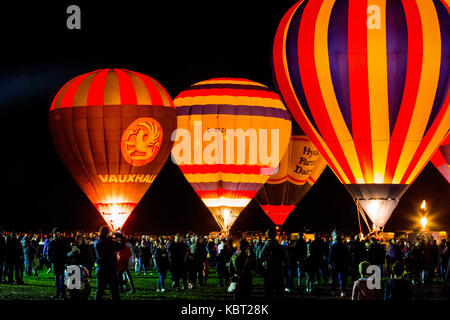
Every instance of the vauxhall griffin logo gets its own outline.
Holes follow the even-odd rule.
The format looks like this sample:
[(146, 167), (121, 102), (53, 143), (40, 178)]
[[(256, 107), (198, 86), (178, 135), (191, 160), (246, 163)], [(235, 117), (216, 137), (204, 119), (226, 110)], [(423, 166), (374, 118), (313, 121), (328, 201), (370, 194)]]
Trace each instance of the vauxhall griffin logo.
[(163, 131), (160, 124), (154, 118), (139, 118), (130, 124), (130, 125), (124, 132), (121, 141), (121, 150), (123, 156), (127, 162), (134, 166), (142, 166), (152, 161), (157, 154), (162, 144), (163, 135)]

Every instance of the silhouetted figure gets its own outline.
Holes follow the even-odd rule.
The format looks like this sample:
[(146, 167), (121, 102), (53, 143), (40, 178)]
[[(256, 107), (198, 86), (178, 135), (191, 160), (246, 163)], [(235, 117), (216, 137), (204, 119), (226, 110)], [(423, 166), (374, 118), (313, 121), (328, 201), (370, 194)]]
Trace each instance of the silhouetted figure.
[(249, 247), (249, 244), (246, 239), (241, 239), (239, 245), (239, 253), (233, 255), (231, 259), (230, 268), (230, 272), (236, 281), (236, 288), (234, 292), (234, 300), (247, 300), (250, 296), (252, 289), (252, 281), (253, 277), (252, 272), (252, 267), (253, 260), (251, 251)]
[(387, 281), (386, 280), (385, 287), (385, 293), (384, 300), (398, 301), (411, 300), (412, 296), (411, 287), (409, 281), (403, 279), (404, 267), (402, 261), (396, 261), (392, 266), (392, 271), (393, 277)]
[(5, 238), (2, 234), (0, 228), (0, 283), (3, 283), (6, 275), (5, 275), (3, 271), (5, 267), (6, 248), (6, 245)]
[(161, 241), (155, 250), (155, 266), (157, 273), (158, 271), (159, 276), (157, 288), (157, 292), (163, 292), (166, 290), (165, 289), (164, 285), (167, 272), (169, 268), (169, 254), (166, 247), (165, 243)]
[(296, 250), (296, 254), (295, 254), (297, 261), (297, 274), (298, 280), (297, 278), (298, 286), (302, 285), (301, 284), (301, 277), (303, 272), (304, 263), (306, 258), (307, 250), (306, 242), (303, 238), (303, 234), (304, 233), (300, 232), (298, 234), (298, 238), (295, 245)]
[(221, 248), (217, 257), (217, 262), (216, 269), (219, 279), (219, 287), (223, 286), (228, 287), (230, 279), (229, 269), (227, 266), (228, 262), (229, 263), (232, 256), (233, 255), (232, 248), (230, 248), (226, 240), (227, 239), (222, 239), (222, 246), (218, 247)]
[(341, 297), (345, 297), (345, 289), (349, 255), (347, 246), (342, 242), (341, 236), (338, 233), (335, 237), (335, 241), (331, 245), (328, 259), (332, 281), (332, 294), (334, 294), (338, 282), (339, 282), (340, 292)]
[(104, 291), (108, 285), (113, 299), (116, 301), (120, 300), (119, 285), (117, 267), (117, 252), (121, 250), (125, 246), (124, 242), (119, 237), (119, 241), (114, 240), (112, 237), (108, 236), (109, 230), (107, 226), (100, 227), (99, 238), (94, 243), (94, 248), (96, 257), (97, 269), (97, 287), (95, 299), (98, 301), (103, 299)]
[(64, 281), (64, 273), (65, 265), (67, 262), (67, 255), (70, 250), (69, 244), (67, 240), (61, 236), (60, 230), (58, 228), (54, 228), (53, 231), (54, 238), (50, 241), (48, 251), (48, 260), (52, 263), (53, 269), (55, 276), (56, 294), (53, 298), (60, 299), (64, 299), (66, 294), (65, 286)]
[(180, 284), (180, 280), (182, 280), (182, 290), (186, 285), (187, 280), (186, 277), (186, 271), (185, 267), (189, 248), (184, 240), (183, 235), (177, 234), (174, 239), (174, 241), (170, 243), (167, 249), (169, 254), (170, 269), (172, 276), (173, 281), (172, 286), (177, 290), (179, 290)]
[(22, 246), (20, 242), (17, 238), (17, 234), (13, 230), (6, 238), (6, 245), (5, 268), (5, 272), (8, 276), (7, 283), (13, 283), (13, 278), (17, 284), (23, 284), (22, 275), (23, 277), (23, 262), (24, 264), (23, 250)]
[(264, 287), (266, 299), (270, 300), (274, 298), (279, 300), (282, 296), (283, 290), (283, 278), (282, 276), (283, 268), (286, 263), (284, 254), (281, 246), (275, 238), (275, 230), (269, 229), (266, 233), (267, 239), (262, 249), (261, 254), (261, 258), (264, 269)]
[(366, 251), (364, 245), (364, 243), (360, 240), (358, 235), (355, 235), (353, 240), (349, 243), (350, 259), (350, 267), (352, 279), (354, 281), (357, 279), (360, 274), (360, 263), (366, 259)]

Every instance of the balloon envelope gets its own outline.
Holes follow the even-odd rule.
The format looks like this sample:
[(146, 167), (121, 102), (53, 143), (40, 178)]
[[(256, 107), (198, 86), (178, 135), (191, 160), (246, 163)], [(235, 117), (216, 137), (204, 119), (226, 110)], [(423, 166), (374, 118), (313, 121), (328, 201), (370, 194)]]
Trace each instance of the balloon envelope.
[(168, 157), (173, 144), (170, 138), (172, 132), (176, 127), (176, 113), (173, 102), (167, 92), (157, 81), (146, 75), (123, 69), (101, 69), (77, 77), (69, 81), (59, 92), (54, 99), (49, 112), (49, 125), (53, 142), (57, 152), (74, 179), (103, 217), (112, 230), (120, 229), (158, 174)]
[(290, 117), (278, 95), (263, 85), (246, 79), (216, 78), (196, 83), (173, 99), (177, 110), (178, 126), (175, 145), (172, 152), (172, 156), (190, 184), (213, 215), (222, 230), (228, 231), (241, 212), (245, 208), (261, 187), (273, 173), (287, 148), (291, 131)]
[(319, 1), (299, 1), (284, 16), (276, 33), (273, 49), (273, 67), (278, 88), (284, 101), (295, 119), (326, 160), (328, 164), (353, 197), (367, 212), (372, 211), (372, 219), (376, 227), (383, 227), (402, 195), (428, 161), (448, 131), (450, 120), (448, 88), (450, 69), (450, 18), (447, 5), (440, 1)]
[(450, 183), (450, 135), (447, 136), (447, 137), (442, 143), (436, 152), (431, 159), (432, 162), (435, 166), (441, 173), (448, 182)]
[[(287, 150), (279, 165), (279, 169), (275, 174), (271, 176), (257, 194), (256, 199), (263, 210), (276, 225), (283, 225), (290, 213), (304, 197), (314, 184), (326, 167), (326, 163), (317, 150), (306, 135), (298, 128), (299, 132), (293, 133)], [(297, 126), (293, 123), (293, 128)]]

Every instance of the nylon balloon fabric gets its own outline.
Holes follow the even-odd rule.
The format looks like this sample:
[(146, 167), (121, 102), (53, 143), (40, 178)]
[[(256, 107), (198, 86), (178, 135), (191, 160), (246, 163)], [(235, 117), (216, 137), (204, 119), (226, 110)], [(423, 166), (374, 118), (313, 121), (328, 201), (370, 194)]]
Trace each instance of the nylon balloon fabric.
[(434, 155), (431, 159), (431, 161), (434, 165), (440, 172), (446, 180), (450, 183), (450, 135), (447, 136), (447, 137), (442, 143)]
[(226, 78), (215, 78), (197, 83), (180, 93), (174, 100), (177, 112), (178, 122), (176, 142), (172, 152), (173, 157), (186, 178), (201, 199), (211, 212), (223, 231), (228, 231), (240, 214), (275, 170), (287, 148), (291, 131), (290, 116), (278, 95), (264, 85), (246, 79)]
[[(449, 102), (450, 48), (450, 18), (448, 5), (443, 1), (375, 0), (353, 1), (316, 0), (312, 1), (299, 1), (285, 14), (277, 30), (273, 47), (273, 68), (278, 89), (286, 105), (303, 130), (317, 148), (330, 167), (356, 200), (398, 201), (429, 160), (449, 130), (450, 122)], [(377, 227), (383, 227), (392, 212), (379, 213), (386, 218), (382, 222), (377, 218)], [(371, 208), (385, 207), (392, 211), (395, 206), (376, 206)]]
[(271, 176), (257, 194), (256, 199), (263, 210), (276, 225), (282, 226), (290, 214), (313, 186), (322, 173), (326, 166), (326, 162), (305, 134), (301, 133), (300, 134), (291, 136), (288, 148), (284, 156), (279, 165), (278, 172)]
[(102, 69), (80, 75), (66, 83), (58, 93), (52, 102), (49, 114), (49, 125), (52, 139), (57, 152), (74, 179), (103, 217), (111, 229), (116, 230), (120, 229), (161, 170), (169, 155), (172, 147), (171, 134), (176, 128), (176, 112), (170, 96), (158, 82), (149, 76), (123, 69)]

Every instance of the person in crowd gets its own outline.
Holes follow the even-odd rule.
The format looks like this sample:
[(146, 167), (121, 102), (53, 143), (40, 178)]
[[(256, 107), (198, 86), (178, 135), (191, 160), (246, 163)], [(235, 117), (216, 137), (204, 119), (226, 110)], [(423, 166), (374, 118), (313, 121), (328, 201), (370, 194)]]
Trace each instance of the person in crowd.
[(134, 247), (129, 238), (128, 238), (126, 239), (125, 240), (125, 246), (129, 247), (130, 256), (127, 267), (126, 268), (123, 276), (128, 283), (130, 287), (130, 293), (135, 295), (136, 291), (136, 290), (131, 272), (131, 268), (134, 266), (135, 254), (133, 247)]
[(448, 243), (446, 239), (442, 239), (440, 244), (439, 245), (439, 264), (440, 268), (439, 272), (441, 280), (445, 280), (445, 277), (447, 272), (447, 268), (449, 257), (449, 252)]
[[(125, 292), (127, 285), (127, 281), (130, 286), (130, 293), (135, 293), (136, 291), (133, 280), (129, 271), (129, 261), (131, 257), (132, 253), (130, 247), (126, 245), (121, 249), (117, 252), (117, 267), (118, 277), (120, 292), (123, 293)], [(120, 233), (117, 233), (116, 236), (120, 243), (126, 243), (124, 235)], [(130, 276), (127, 275), (130, 274)]]
[(36, 254), (36, 253), (35, 249), (31, 243), (31, 238), (27, 235), (25, 235), (22, 240), (23, 253), (25, 266), (25, 275), (27, 276), (31, 276), (32, 274), (34, 261)]
[(305, 281), (306, 285), (306, 293), (311, 294), (312, 292), (313, 283), (317, 272), (318, 272), (318, 265), (315, 264), (315, 253), (311, 254), (311, 250), (312, 251), (314, 252), (315, 248), (311, 248), (312, 243), (310, 239), (307, 243), (307, 253), (305, 258), (303, 262), (303, 271), (306, 277)]
[(63, 237), (61, 235), (59, 228), (54, 228), (52, 232), (54, 236), (53, 240), (50, 241), (48, 249), (48, 259), (52, 264), (53, 270), (55, 277), (56, 295), (52, 298), (59, 299), (64, 299), (66, 294), (66, 289), (64, 283), (64, 273), (65, 265), (67, 261), (67, 254), (70, 249), (68, 241)]
[(322, 259), (320, 267), (320, 272), (323, 279), (323, 283), (324, 285), (328, 283), (329, 275), (328, 257), (330, 244), (330, 240), (329, 237), (324, 236), (321, 240), (322, 240)]
[(224, 287), (222, 286), (228, 287), (229, 283), (229, 270), (228, 265), (233, 253), (232, 250), (229, 246), (226, 239), (222, 239), (222, 244), (223, 244), (220, 249), (217, 259), (216, 271), (218, 275), (219, 279), (219, 287)]
[(396, 261), (392, 266), (392, 274), (391, 278), (385, 284), (385, 290), (384, 299), (391, 301), (404, 301), (412, 299), (412, 292), (410, 284), (407, 280), (403, 278), (404, 272), (404, 267), (402, 261)]
[(303, 264), (306, 257), (307, 251), (306, 242), (303, 237), (303, 233), (299, 231), (298, 236), (298, 238), (295, 245), (296, 251), (295, 255), (297, 260), (297, 283), (300, 288), (301, 285), (301, 281)]
[(288, 246), (287, 245), (288, 260), (289, 258), (288, 267), (288, 272), (285, 291), (290, 293), (293, 289), (293, 287), (294, 279), (297, 273), (297, 261), (295, 243), (297, 242), (294, 240), (290, 240)]
[(192, 289), (196, 287), (197, 281), (198, 278), (199, 284), (203, 282), (203, 254), (205, 253), (201, 252), (203, 248), (199, 242), (201, 241), (197, 236), (193, 236), (190, 242), (191, 244), (189, 248), (188, 260), (187, 270), (188, 268), (188, 289)]
[(236, 287), (234, 293), (234, 300), (248, 300), (251, 294), (252, 290), (253, 281), (252, 268), (251, 269), (253, 257), (249, 244), (246, 239), (241, 239), (239, 243), (239, 249), (238, 253), (234, 254), (231, 259), (230, 268), (230, 273), (233, 277), (236, 282)]
[(256, 276), (261, 277), (263, 274), (260, 257), (260, 252), (264, 244), (264, 243), (261, 236), (259, 236), (253, 247), (253, 251), (255, 258), (255, 268)]
[(31, 239), (30, 243), (32, 248), (33, 248), (34, 253), (34, 257), (32, 263), (32, 273), (34, 276), (38, 276), (39, 274), (40, 267), (41, 263), (40, 264), (41, 259), (40, 252), (41, 252), (40, 247), (40, 242), (37, 235), (34, 235)]
[(6, 245), (5, 238), (2, 234), (2, 231), (0, 227), (0, 283), (3, 283), (5, 280), (5, 276), (4, 272), (6, 253)]
[(446, 300), (450, 300), (450, 259), (448, 259), (446, 271), (446, 274), (444, 280), (444, 291), (446, 299)]
[(149, 271), (151, 257), (152, 253), (151, 254), (151, 249), (148, 243), (145, 239), (142, 239), (141, 242), (140, 246), (138, 246), (137, 251), (138, 263), (138, 267), (137, 274), (141, 275), (141, 271), (142, 269), (144, 275), (146, 275), (147, 271)]
[(367, 282), (369, 276), (367, 270), (370, 266), (370, 263), (367, 261), (363, 261), (358, 265), (359, 270), (360, 278), (354, 282), (352, 293), (352, 300), (377, 300), (378, 289), (369, 287)]
[(267, 238), (261, 251), (261, 258), (262, 264), (264, 268), (264, 288), (266, 299), (271, 300), (274, 298), (279, 300), (282, 296), (283, 292), (283, 282), (282, 273), (284, 265), (286, 265), (285, 255), (283, 253), (281, 246), (275, 238), (275, 229), (269, 229), (266, 233), (266, 238)]
[(439, 271), (439, 246), (437, 245), (437, 241), (432, 237), (431, 236), (428, 242), (429, 244), (429, 253), (428, 274), (428, 281), (433, 281), (435, 275), (437, 275)]
[(373, 237), (370, 240), (370, 244), (368, 250), (368, 260), (372, 265), (376, 265), (380, 268), (381, 272), (382, 275), (383, 273), (383, 267), (386, 257), (385, 248), (383, 244), (379, 243), (377, 239)]
[(207, 249), (209, 266), (215, 266), (216, 264), (217, 251), (216, 248), (215, 240), (211, 239), (209, 239), (207, 245)]
[(50, 261), (48, 259), (48, 249), (50, 242), (52, 239), (52, 235), (50, 235), (44, 239), (44, 245), (42, 251), (42, 262), (41, 264), (47, 268), (46, 272), (49, 273), (52, 271), (52, 265)]
[(317, 232), (314, 235), (314, 240), (310, 242), (307, 248), (307, 256), (305, 260), (305, 266), (306, 264), (305, 270), (307, 277), (307, 284), (306, 293), (312, 293), (312, 287), (316, 277), (318, 282), (320, 275), (320, 267), (322, 260), (324, 247), (320, 236)]
[(208, 240), (206, 236), (204, 238), (200, 238), (200, 240), (198, 244), (199, 257), (201, 261), (201, 268), (199, 276), (200, 282), (199, 280), (199, 284), (200, 286), (204, 286), (206, 285), (209, 273), (208, 252), (207, 246)]
[(432, 251), (431, 244), (430, 240), (425, 237), (424, 237), (423, 241), (424, 255), (424, 263), (421, 270), (421, 281), (422, 283), (429, 282), (431, 276), (432, 264), (433, 266), (432, 259)]
[(109, 287), (113, 301), (119, 301), (120, 299), (119, 284), (117, 268), (117, 253), (126, 245), (120, 236), (115, 239), (109, 236), (109, 230), (107, 226), (102, 226), (99, 231), (99, 238), (94, 243), (94, 249), (96, 257), (97, 269), (96, 268), (97, 280), (97, 288), (95, 298), (98, 301), (103, 300), (104, 291), (108, 285)]
[(187, 280), (186, 265), (187, 259), (189, 252), (189, 248), (186, 243), (183, 236), (180, 234), (176, 234), (173, 242), (170, 243), (167, 249), (169, 254), (170, 269), (172, 274), (172, 287), (176, 290), (180, 290), (180, 280), (182, 280), (181, 288), (183, 291), (187, 284)]
[(388, 269), (390, 273), (392, 270), (391, 266), (396, 262), (401, 260), (402, 256), (401, 249), (396, 240), (393, 237), (389, 243), (389, 247), (386, 255), (387, 271)]
[(414, 285), (419, 283), (422, 281), (422, 277), (421, 270), (423, 270), (425, 264), (424, 259), (425, 261), (425, 256), (423, 244), (422, 244), (421, 240), (416, 240), (416, 241), (410, 251), (409, 257), (407, 261), (407, 265), (409, 269), (411, 278)]
[(284, 291), (286, 292), (290, 292), (290, 290), (288, 287), (289, 276), (290, 262), (290, 258), (288, 248), (288, 244), (287, 239), (282, 238), (281, 243), (281, 247), (284, 258), (283, 258), (285, 262), (283, 265), (282, 275)]
[(335, 239), (331, 244), (328, 259), (332, 281), (332, 285), (331, 287), (332, 291), (332, 295), (334, 295), (336, 290), (337, 284), (339, 282), (340, 293), (341, 297), (345, 296), (346, 275), (347, 273), (349, 256), (347, 246), (343, 242), (340, 234), (336, 234)]
[(357, 281), (356, 280), (360, 274), (360, 263), (366, 259), (366, 251), (364, 245), (364, 243), (359, 239), (359, 235), (355, 235), (352, 241), (351, 240), (349, 244), (350, 258), (350, 268), (351, 276), (353, 281)]
[(70, 265), (77, 265), (85, 267), (90, 271), (91, 261), (89, 254), (88, 246), (84, 237), (81, 233), (75, 236), (74, 242), (71, 245), (71, 251), (67, 255), (68, 258), (67, 263)]
[(11, 284), (14, 280), (18, 284), (24, 284), (23, 279), (23, 270), (24, 260), (22, 244), (20, 242), (18, 238), (18, 233), (17, 235), (13, 230), (6, 239), (6, 268), (8, 276), (8, 280), (7, 282)]
[(154, 258), (155, 260), (155, 268), (158, 273), (159, 277), (156, 291), (164, 293), (165, 291), (165, 280), (167, 272), (169, 269), (169, 253), (166, 247), (166, 244), (162, 241), (161, 240), (155, 250)]

